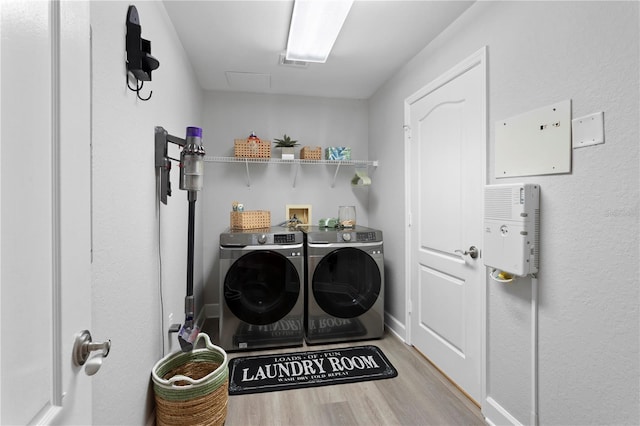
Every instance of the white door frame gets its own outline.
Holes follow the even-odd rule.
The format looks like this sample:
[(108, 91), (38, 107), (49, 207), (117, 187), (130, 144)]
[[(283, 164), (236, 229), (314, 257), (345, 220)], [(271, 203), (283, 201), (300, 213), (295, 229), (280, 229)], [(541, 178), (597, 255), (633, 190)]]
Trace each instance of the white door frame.
[[(411, 178), (411, 164), (410, 123), (406, 122), (410, 114), (410, 105), (416, 101), (443, 86), (471, 68), (479, 65), (483, 76), (485, 99), (483, 106), (483, 114), (487, 117), (487, 104), (488, 100), (487, 91), (487, 46), (483, 46), (479, 50), (407, 98), (404, 103), (405, 135), (404, 143), (405, 163), (405, 254), (405, 296), (406, 300), (405, 319), (405, 340), (407, 344), (412, 345), (411, 315), (412, 307), (411, 297), (413, 284), (411, 279), (412, 265), (411, 259), (412, 237), (410, 201), (411, 191), (409, 183)], [(486, 312), (487, 303), (486, 280), (481, 283), (480, 304), (481, 338), (481, 397), (479, 402), (486, 399), (486, 372), (487, 368), (486, 359), (486, 325), (487, 321)], [(486, 120), (482, 123), (485, 142), (482, 147), (482, 155), (480, 161), (482, 161), (482, 174), (487, 184), (486, 171), (487, 158), (488, 128)]]

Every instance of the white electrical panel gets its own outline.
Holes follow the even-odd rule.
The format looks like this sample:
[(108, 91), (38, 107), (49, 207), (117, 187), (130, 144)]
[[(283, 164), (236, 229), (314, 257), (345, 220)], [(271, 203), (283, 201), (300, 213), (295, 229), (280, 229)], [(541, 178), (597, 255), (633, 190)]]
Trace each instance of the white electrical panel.
[(495, 122), (495, 178), (501, 178), (566, 173), (571, 172), (571, 100), (566, 100), (513, 117)]
[(539, 232), (540, 214), (539, 207), (540, 189), (538, 184), (512, 184), (488, 185), (485, 188), (484, 240), (483, 259), (486, 266), (518, 276), (525, 276), (537, 273), (539, 265)]

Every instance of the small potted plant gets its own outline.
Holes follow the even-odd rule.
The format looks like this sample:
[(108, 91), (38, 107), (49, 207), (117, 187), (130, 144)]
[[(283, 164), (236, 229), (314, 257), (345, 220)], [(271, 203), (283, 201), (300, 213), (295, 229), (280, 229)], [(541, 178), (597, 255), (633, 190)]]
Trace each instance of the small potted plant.
[(297, 140), (293, 140), (287, 135), (285, 133), (282, 139), (274, 139), (275, 147), (277, 148), (281, 148), (281, 159), (295, 159), (294, 148), (295, 146), (299, 145)]

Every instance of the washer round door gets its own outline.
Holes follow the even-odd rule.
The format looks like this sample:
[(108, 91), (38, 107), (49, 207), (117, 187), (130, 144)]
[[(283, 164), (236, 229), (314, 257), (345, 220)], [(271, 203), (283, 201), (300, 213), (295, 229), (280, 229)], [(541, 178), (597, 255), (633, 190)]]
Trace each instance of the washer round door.
[(255, 251), (244, 255), (232, 264), (226, 275), (224, 285), (224, 297), (227, 305), (234, 315), (246, 323), (257, 325), (264, 325), (276, 322), (288, 315), (297, 302), (301, 290), (300, 277), (294, 265), (283, 255), (273, 251), (267, 250), (263, 251)]
[(355, 318), (366, 312), (375, 304), (381, 291), (382, 281), (379, 269), (374, 259), (364, 251), (351, 247), (335, 249), (320, 260), (314, 272), (312, 282), (312, 291), (318, 305), (327, 313), (335, 317), (344, 318)]

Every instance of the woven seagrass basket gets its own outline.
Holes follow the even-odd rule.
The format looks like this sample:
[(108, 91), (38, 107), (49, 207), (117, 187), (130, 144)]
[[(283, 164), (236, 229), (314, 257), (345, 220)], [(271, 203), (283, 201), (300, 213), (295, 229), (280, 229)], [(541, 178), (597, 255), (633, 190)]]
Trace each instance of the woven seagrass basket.
[[(194, 349), (190, 352), (177, 351), (164, 357), (153, 366), (152, 375), (156, 406), (156, 424), (172, 426), (201, 425), (223, 425), (227, 414), (228, 392), (228, 358), (226, 352), (221, 348), (212, 344), (208, 335), (201, 332), (194, 343)], [(195, 348), (201, 338), (205, 341), (205, 348)]]

